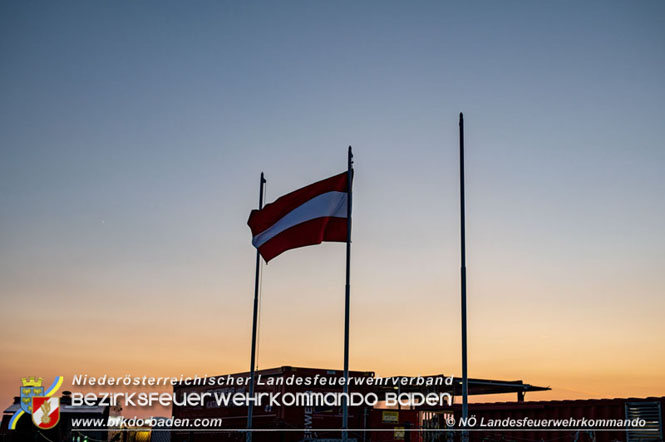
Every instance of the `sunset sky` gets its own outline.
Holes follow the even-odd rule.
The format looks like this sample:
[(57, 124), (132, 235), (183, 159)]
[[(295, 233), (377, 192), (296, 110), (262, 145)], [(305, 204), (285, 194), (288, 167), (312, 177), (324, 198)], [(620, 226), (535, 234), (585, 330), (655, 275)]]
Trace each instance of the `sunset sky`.
[[(458, 113), (463, 110), (466, 122), (469, 375), (551, 386), (553, 391), (527, 395), (527, 399), (665, 396), (665, 3), (661, 1), (532, 1), (471, 2), (295, 1), (281, 2), (171, 1), (55, 2), (10, 0), (0, 2), (0, 401), (3, 411), (18, 392), (21, 376), (64, 377), (67, 389), (73, 374), (174, 376), (244, 372), (249, 366), (255, 252), (246, 220), (257, 204), (259, 172), (267, 173), (267, 200), (346, 169), (346, 146), (353, 145), (355, 156), (350, 367), (386, 375), (460, 374)], [(343, 348), (344, 245), (332, 243), (287, 252), (264, 266), (258, 363), (262, 369), (282, 365), (342, 368)]]

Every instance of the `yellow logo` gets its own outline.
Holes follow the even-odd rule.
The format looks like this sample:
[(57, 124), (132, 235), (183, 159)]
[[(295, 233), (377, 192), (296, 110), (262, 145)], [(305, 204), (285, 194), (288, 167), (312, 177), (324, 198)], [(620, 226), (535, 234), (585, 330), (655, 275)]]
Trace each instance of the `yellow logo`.
[(33, 421), (35, 425), (43, 429), (49, 429), (56, 425), (59, 420), (60, 405), (58, 397), (52, 397), (62, 385), (63, 381), (63, 376), (57, 376), (49, 388), (45, 390), (42, 384), (44, 380), (40, 377), (31, 376), (21, 378), (20, 399), (20, 408), (12, 417), (8, 425), (9, 429), (15, 429), (18, 419), (25, 413), (33, 415)]
[(23, 387), (41, 387), (43, 379), (42, 378), (28, 377), (30, 378), (23, 377), (21, 379)]

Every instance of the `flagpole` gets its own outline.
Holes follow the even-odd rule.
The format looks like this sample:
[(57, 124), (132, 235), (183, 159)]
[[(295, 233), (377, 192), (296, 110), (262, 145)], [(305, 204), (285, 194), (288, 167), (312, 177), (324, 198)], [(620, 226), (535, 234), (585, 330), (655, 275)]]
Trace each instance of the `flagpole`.
[[(250, 372), (249, 401), (248, 406), (247, 429), (252, 430), (253, 406), (253, 400), (255, 381), (255, 366), (256, 348), (257, 332), (258, 300), (260, 276), (260, 254), (257, 247), (256, 257), (255, 280), (255, 284), (253, 308), (253, 319), (252, 334), (251, 353)], [(263, 209), (264, 186), (266, 182), (263, 171), (261, 172), (260, 179), (259, 206), (259, 210)], [(252, 442), (252, 431), (246, 431), (246, 442)]]
[[(467, 323), (466, 292), (466, 259), (465, 236), (465, 207), (464, 178), (464, 126), (463, 113), (460, 112), (459, 119), (460, 184), (460, 210), (461, 232), (461, 315), (462, 337), (462, 416), (466, 422), (468, 418), (468, 384), (467, 361)], [(462, 437), (463, 442), (468, 441), (468, 432), (463, 430)]]
[(352, 210), (352, 188), (353, 160), (352, 147), (349, 145), (348, 152), (347, 175), (347, 188), (348, 192), (347, 205), (347, 229), (346, 252), (346, 274), (345, 297), (345, 316), (344, 339), (344, 390), (345, 396), (343, 399), (343, 423), (342, 440), (347, 442), (348, 438), (347, 430), (348, 430), (348, 404), (346, 398), (346, 394), (348, 394), (349, 362), (349, 329), (350, 291), (350, 270), (351, 248), (351, 234), (352, 220), (351, 216)]

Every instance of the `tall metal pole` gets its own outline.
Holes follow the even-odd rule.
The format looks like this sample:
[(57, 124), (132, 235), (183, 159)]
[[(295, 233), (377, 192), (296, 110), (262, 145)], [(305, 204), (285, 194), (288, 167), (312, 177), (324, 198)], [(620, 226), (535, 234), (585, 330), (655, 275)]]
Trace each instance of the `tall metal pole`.
[[(462, 407), (462, 416), (466, 422), (468, 418), (468, 384), (467, 361), (467, 320), (466, 297), (466, 260), (465, 237), (465, 207), (464, 178), (464, 127), (463, 112), (459, 114), (460, 165), (460, 210), (461, 232), (461, 315), (462, 337), (462, 394), (463, 398)], [(468, 432), (463, 430), (462, 435), (462, 441), (468, 441)]]
[[(255, 284), (253, 310), (252, 343), (251, 348), (250, 377), (249, 395), (250, 401), (248, 405), (247, 430), (252, 430), (253, 406), (252, 398), (254, 394), (255, 380), (255, 367), (256, 347), (257, 333), (258, 301), (260, 277), (260, 254), (257, 247), (256, 257)], [(266, 182), (263, 171), (260, 176), (259, 210), (262, 210), (264, 193), (264, 186)], [(252, 442), (252, 431), (246, 431), (246, 442)]]
[[(353, 159), (352, 148), (350, 145), (348, 149), (347, 186), (348, 193), (347, 202), (347, 230), (346, 253), (346, 275), (345, 298), (345, 317), (344, 340), (344, 393), (348, 395), (349, 361), (349, 321), (350, 299), (350, 270), (351, 248), (351, 234), (352, 220), (351, 216), (352, 208), (352, 199)], [(347, 431), (348, 427), (348, 406), (346, 396), (343, 399), (343, 425), (342, 437), (343, 441), (347, 441), (348, 437)]]

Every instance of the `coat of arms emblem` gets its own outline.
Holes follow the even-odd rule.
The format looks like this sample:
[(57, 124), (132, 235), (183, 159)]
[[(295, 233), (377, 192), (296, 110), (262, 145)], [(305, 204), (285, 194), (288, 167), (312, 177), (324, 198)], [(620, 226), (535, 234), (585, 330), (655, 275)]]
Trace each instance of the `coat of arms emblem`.
[(59, 422), (60, 416), (60, 407), (59, 398), (55, 397), (32, 397), (33, 406), (32, 419), (34, 424), (41, 429), (49, 429), (54, 427)]
[(43, 396), (44, 390), (42, 384), (43, 378), (37, 378), (33, 377), (25, 378), (21, 378), (22, 384), (20, 391), (20, 404), (22, 409), (27, 413), (32, 414), (33, 410), (32, 398), (38, 396)]
[(60, 400), (54, 395), (63, 383), (63, 376), (57, 376), (49, 388), (45, 390), (42, 384), (43, 379), (35, 377), (27, 377), (21, 378), (20, 397), (20, 409), (14, 413), (9, 422), (8, 427), (11, 430), (16, 429), (17, 421), (25, 413), (31, 414), (33, 422), (37, 427), (47, 430), (57, 425), (60, 419)]

